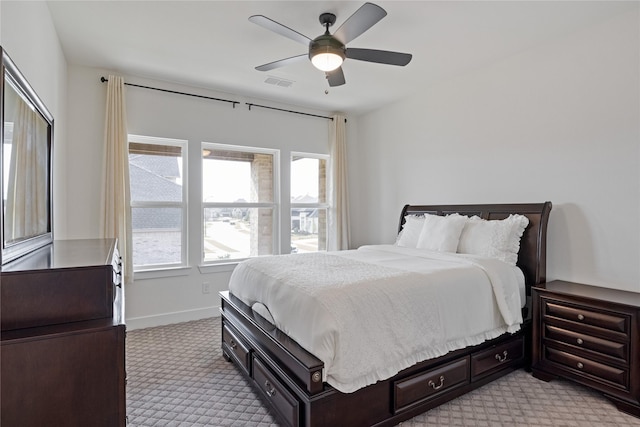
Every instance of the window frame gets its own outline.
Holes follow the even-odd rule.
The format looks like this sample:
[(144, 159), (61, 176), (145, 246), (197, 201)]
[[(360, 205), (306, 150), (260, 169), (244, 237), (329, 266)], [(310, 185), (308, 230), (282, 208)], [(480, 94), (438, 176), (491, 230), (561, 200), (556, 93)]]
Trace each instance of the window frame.
[[(201, 205), (200, 212), (200, 263), (201, 267), (206, 267), (232, 264), (234, 265), (242, 261), (251, 257), (228, 259), (212, 260), (205, 260), (205, 234), (204, 230), (205, 220), (205, 210), (211, 208), (231, 208), (236, 207), (249, 208), (272, 209), (272, 254), (276, 255), (281, 253), (280, 248), (281, 233), (280, 228), (281, 203), (280, 194), (281, 190), (280, 177), (281, 172), (280, 165), (280, 150), (258, 147), (244, 146), (220, 143), (202, 141), (200, 149), (201, 174), (200, 201)], [(204, 197), (204, 159), (203, 152), (205, 149), (242, 152), (256, 154), (266, 154), (271, 155), (273, 160), (272, 170), (273, 178), (273, 198), (271, 202), (247, 202), (243, 203), (227, 202), (205, 202)]]
[[(322, 160), (325, 160), (326, 175), (325, 177), (326, 197), (325, 202), (309, 203), (294, 203), (290, 201), (289, 214), (290, 224), (293, 217), (292, 212), (293, 209), (309, 208), (324, 209), (326, 213), (326, 231), (325, 242), (327, 242), (329, 231), (329, 215), (331, 206), (329, 202), (330, 198), (330, 178), (329, 174), (331, 169), (331, 156), (328, 154), (323, 154), (293, 151), (290, 154), (289, 179), (290, 187), (293, 180), (292, 170), (291, 166), (294, 160), (294, 157), (298, 157)], [(326, 247), (324, 250), (318, 250), (318, 252), (327, 251)], [(290, 198), (292, 197), (290, 188), (289, 188)], [(289, 233), (291, 236), (291, 229)]]
[(184, 269), (189, 267), (189, 252), (188, 248), (189, 238), (189, 226), (188, 218), (189, 214), (188, 193), (188, 141), (180, 139), (129, 134), (127, 148), (127, 156), (129, 156), (130, 150), (129, 144), (136, 143), (177, 147), (181, 148), (182, 188), (182, 201), (178, 202), (152, 202), (136, 201), (130, 200), (130, 209), (137, 208), (179, 208), (182, 210), (181, 235), (181, 262), (169, 263), (150, 264), (141, 266), (134, 263), (134, 273), (141, 273), (164, 270)]

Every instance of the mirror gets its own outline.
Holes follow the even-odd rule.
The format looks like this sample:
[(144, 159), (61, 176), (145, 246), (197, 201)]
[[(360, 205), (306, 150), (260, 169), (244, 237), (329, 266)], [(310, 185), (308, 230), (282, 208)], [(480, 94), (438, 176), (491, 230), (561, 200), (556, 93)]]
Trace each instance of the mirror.
[(53, 117), (4, 50), (0, 47), (2, 57), (0, 95), (2, 102), (0, 112), (0, 123), (3, 142), (0, 152), (0, 167), (2, 182), (2, 223), (0, 229), (2, 241), (1, 263), (4, 264), (45, 245), (51, 242), (53, 237), (52, 226), (51, 182), (52, 156)]

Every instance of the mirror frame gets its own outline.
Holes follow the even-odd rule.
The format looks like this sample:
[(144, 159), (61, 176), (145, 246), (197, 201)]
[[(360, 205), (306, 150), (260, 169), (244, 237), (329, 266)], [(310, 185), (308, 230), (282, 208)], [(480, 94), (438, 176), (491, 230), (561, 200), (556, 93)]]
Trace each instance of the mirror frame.
[[(0, 133), (2, 140), (2, 149), (0, 149), (0, 189), (0, 218), (0, 241), (1, 245), (0, 258), (0, 265), (4, 265), (13, 260), (48, 244), (53, 241), (53, 204), (52, 187), (53, 147), (53, 130), (54, 120), (52, 115), (39, 97), (4, 49), (0, 46), (1, 61), (0, 72)], [(48, 225), (45, 233), (9, 242), (5, 240), (4, 233), (5, 228), (4, 171), (4, 128), (5, 86), (7, 80), (10, 80), (13, 86), (18, 89), (20, 96), (47, 122), (47, 181)]]

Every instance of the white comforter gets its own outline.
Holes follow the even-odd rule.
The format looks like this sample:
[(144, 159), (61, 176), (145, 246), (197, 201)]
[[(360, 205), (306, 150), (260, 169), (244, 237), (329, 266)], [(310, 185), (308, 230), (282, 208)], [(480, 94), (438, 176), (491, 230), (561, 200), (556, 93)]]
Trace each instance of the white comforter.
[(229, 287), (231, 292), (249, 306), (263, 309), (262, 313), (304, 348), (324, 362), (323, 380), (341, 392), (350, 392), (389, 377), (420, 361), (440, 356), (450, 351), (477, 344), (507, 332), (516, 332), (522, 323), (521, 310), (524, 292), (524, 278), (520, 270), (501, 261), (468, 255), (439, 253), (390, 245), (375, 245), (349, 251), (287, 255), (253, 258), (239, 264), (233, 272)]

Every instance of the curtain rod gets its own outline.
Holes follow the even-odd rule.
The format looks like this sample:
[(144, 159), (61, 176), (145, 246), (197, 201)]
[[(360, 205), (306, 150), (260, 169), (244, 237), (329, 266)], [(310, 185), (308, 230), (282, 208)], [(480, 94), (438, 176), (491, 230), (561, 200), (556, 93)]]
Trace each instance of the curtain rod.
[[(152, 87), (129, 83), (123, 83), (128, 86), (132, 86), (147, 89), (176, 94), (194, 97), (206, 99), (223, 102), (232, 103), (234, 109), (236, 104), (240, 104), (240, 102), (236, 101), (206, 96), (176, 91), (165, 89)], [(101, 77), (100, 80), (103, 83), (108, 82), (108, 79), (104, 77)]]
[[(223, 102), (232, 103), (234, 109), (236, 104), (240, 104), (240, 102), (231, 100), (218, 98), (195, 94), (188, 93), (153, 87), (124, 82), (125, 85), (147, 89), (176, 94), (206, 99)], [(245, 103), (250, 111), (252, 106), (262, 108), (303, 115), (327, 119), (333, 121), (333, 117), (318, 115), (273, 107), (250, 103)], [(108, 82), (108, 79), (103, 76), (99, 79), (103, 83)], [(345, 117), (345, 123), (348, 121)]]
[[(283, 109), (251, 103), (245, 103), (250, 111), (252, 106), (262, 108), (275, 110), (285, 112), (302, 115), (327, 119), (333, 121), (333, 117), (324, 116), (296, 111)], [(346, 118), (345, 121), (346, 123)]]

